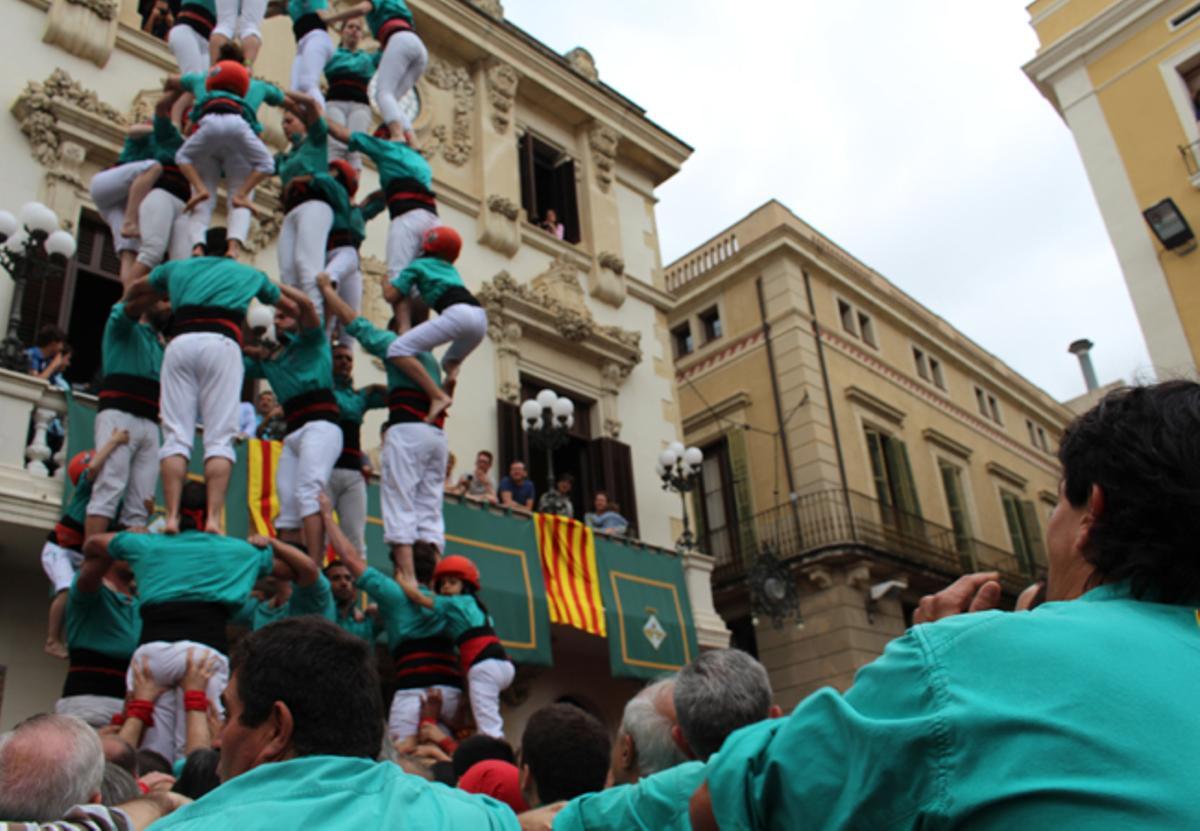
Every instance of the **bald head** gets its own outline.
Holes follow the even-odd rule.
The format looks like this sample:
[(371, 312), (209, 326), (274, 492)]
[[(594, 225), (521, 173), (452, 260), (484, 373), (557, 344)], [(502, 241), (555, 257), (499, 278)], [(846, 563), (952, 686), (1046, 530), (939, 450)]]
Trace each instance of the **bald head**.
[(79, 718), (63, 715), (40, 715), (22, 722), (12, 731), (0, 736), (0, 819), (16, 821), (48, 822), (59, 819), (74, 805), (99, 801), (105, 762), (100, 739), (94, 730)]
[(677, 722), (674, 700), (675, 677), (671, 676), (648, 685), (630, 700), (625, 707), (620, 730), (614, 747), (611, 773), (613, 784), (627, 784), (674, 766), (686, 760), (672, 735)]

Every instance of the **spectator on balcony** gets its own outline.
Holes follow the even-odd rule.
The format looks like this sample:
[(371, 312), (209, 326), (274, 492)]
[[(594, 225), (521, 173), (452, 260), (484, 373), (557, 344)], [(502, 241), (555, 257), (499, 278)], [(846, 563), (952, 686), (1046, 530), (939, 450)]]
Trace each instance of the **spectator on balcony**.
[(461, 495), (461, 491), (458, 488), (454, 475), (457, 460), (454, 452), (449, 452), (447, 458), (443, 487), (444, 493), (454, 495)]
[(556, 478), (554, 491), (544, 493), (539, 500), (537, 511), (541, 513), (551, 513), (570, 518), (574, 518), (574, 508), (570, 496), (573, 488), (574, 478), (572, 474), (563, 472)]
[(555, 209), (551, 208), (546, 211), (541, 222), (537, 224), (542, 229), (553, 235), (560, 240), (564, 240), (565, 230), (565, 226), (558, 219)]
[(596, 531), (611, 536), (624, 536), (628, 530), (628, 520), (621, 515), (617, 503), (609, 502), (607, 492), (600, 490), (594, 494), (594, 510), (584, 514), (584, 522)]
[(258, 424), (256, 432), (258, 438), (266, 440), (282, 440), (288, 431), (283, 408), (279, 405), (275, 395), (271, 390), (263, 390), (259, 395), (257, 401)]
[(142, 31), (166, 42), (168, 33), (175, 23), (175, 13), (170, 4), (167, 0), (154, 0), (148, 11), (143, 14)]
[(477, 454), (473, 471), (464, 474), (456, 483), (454, 492), (463, 495), (471, 499), (493, 503), (497, 502), (496, 490), (489, 473), (495, 459), (489, 450), (480, 450)]
[(1046, 828), (1200, 827), (1194, 779), (1200, 730), (1193, 701), (1178, 692), (1200, 686), (1196, 609), (1200, 602), (1200, 441), (1200, 383), (1173, 381), (1115, 391), (1068, 426), (1060, 442), (1060, 497), (1047, 526), (1047, 603), (1028, 613), (976, 612), (995, 608), (1002, 596), (996, 573), (967, 575), (942, 592), (922, 598), (913, 627), (859, 673), (845, 695), (826, 687), (805, 699), (788, 718), (748, 728), (731, 737), (705, 772), (707, 783), (690, 801), (694, 829), (776, 827), (778, 817), (802, 817), (810, 827), (941, 827)]
[(35, 340), (35, 345), (26, 350), (30, 365), (29, 373), (41, 379), (51, 381), (53, 377), (69, 366), (69, 352), (66, 348), (67, 333), (56, 325), (46, 324), (38, 330)]
[(525, 463), (519, 459), (511, 463), (508, 476), (502, 478), (499, 486), (500, 504), (504, 506), (517, 507), (532, 511), (534, 505), (535, 493), (534, 485), (527, 477), (527, 471)]

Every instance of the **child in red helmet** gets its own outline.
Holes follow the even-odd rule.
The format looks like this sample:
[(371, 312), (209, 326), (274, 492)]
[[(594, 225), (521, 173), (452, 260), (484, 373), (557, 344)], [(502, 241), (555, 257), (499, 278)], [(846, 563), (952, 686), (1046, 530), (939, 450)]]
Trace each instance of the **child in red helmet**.
[[(453, 264), (461, 251), (462, 239), (455, 230), (447, 226), (438, 226), (425, 233), (422, 246), (424, 255), (415, 260), (391, 281), (392, 299), (398, 300), (397, 313), (404, 331), (407, 316), (409, 293), (415, 288), (425, 303), (438, 313), (438, 317), (409, 329), (388, 347), (388, 360), (410, 377), (430, 399), (430, 410), (426, 418), (427, 423), (435, 423), (452, 402), (452, 393), (462, 362), (483, 341), (487, 328), (487, 314), (465, 285)], [(438, 386), (422, 366), (416, 356), (444, 343), (451, 343), (441, 359), (445, 378), (442, 388)]]
[(438, 596), (433, 598), (421, 593), (415, 580), (399, 579), (406, 595), (413, 604), (426, 608), (445, 619), (447, 632), (455, 642), (459, 653), (461, 667), (468, 680), (468, 690), (473, 714), (479, 732), (503, 739), (503, 722), (499, 710), (499, 696), (513, 681), (515, 670), (494, 630), (494, 621), (478, 597), (481, 586), (478, 568), (471, 560), (461, 555), (450, 555), (441, 559), (435, 569), (433, 583)]
[(80, 451), (69, 461), (67, 473), (74, 490), (65, 510), (55, 527), (49, 534), (41, 554), (43, 568), (54, 588), (54, 596), (49, 611), (48, 630), (45, 651), (54, 657), (67, 658), (68, 653), (63, 634), (67, 593), (83, 560), (84, 526), (93, 484), (101, 468), (115, 449), (129, 441), (129, 432), (115, 429), (107, 442), (97, 451)]

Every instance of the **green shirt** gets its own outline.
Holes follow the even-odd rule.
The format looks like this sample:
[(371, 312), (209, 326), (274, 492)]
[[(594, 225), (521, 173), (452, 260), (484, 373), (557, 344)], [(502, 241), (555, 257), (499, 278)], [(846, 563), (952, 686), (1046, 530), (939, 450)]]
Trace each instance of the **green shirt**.
[(251, 595), (231, 619), (232, 624), (250, 627), (254, 631), (279, 620), (285, 619), (289, 614), (290, 603), (274, 605), (271, 600), (257, 598)]
[(153, 130), (152, 134), (153, 146), (153, 152), (152, 156), (159, 164), (175, 166), (175, 155), (184, 142), (184, 138), (169, 117), (156, 116), (153, 120)]
[(376, 616), (364, 613), (361, 621), (355, 619), (356, 604), (350, 607), (348, 614), (343, 614), (339, 608), (336, 612), (336, 622), (339, 627), (352, 634), (371, 643), (375, 643), (379, 636), (384, 630), (382, 625)]
[(391, 19), (400, 18), (406, 21), (410, 26), (414, 23), (412, 14), (403, 0), (372, 0), (372, 10), (366, 14), (366, 19), (373, 36), (378, 37), (380, 29)]
[(260, 133), (264, 130), (257, 116), (258, 111), (265, 102), (273, 106), (281, 106), (285, 99), (284, 93), (277, 87), (270, 83), (252, 77), (245, 97), (240, 97), (235, 94), (219, 90), (208, 91), (206, 87), (207, 75), (200, 73), (191, 73), (180, 77), (181, 85), (195, 97), (195, 104), (188, 117), (194, 123), (200, 119), (203, 105), (216, 98), (223, 98), (237, 103), (241, 107), (243, 117), (256, 133)]
[[(389, 646), (393, 651), (404, 641), (445, 635), (445, 621), (438, 615), (432, 614), (426, 609), (410, 602), (395, 580), (372, 567), (368, 567), (357, 583), (359, 589), (365, 591), (376, 601), (388, 636)], [(431, 592), (422, 587), (422, 593), (432, 597)]]
[(352, 152), (362, 152), (374, 161), (378, 169), (381, 186), (385, 188), (394, 180), (403, 179), (415, 179), (428, 190), (432, 190), (432, 169), (422, 154), (403, 142), (396, 142), (376, 137), (360, 132), (352, 132), (347, 148)]
[(361, 425), (366, 411), (387, 406), (386, 395), (375, 388), (366, 388), (355, 390), (352, 385), (352, 379), (334, 376), (334, 392), (340, 411), (340, 421)]
[(161, 293), (168, 295), (175, 310), (188, 306), (210, 306), (245, 314), (251, 299), (256, 298), (262, 303), (273, 305), (280, 299), (280, 289), (261, 271), (223, 257), (194, 257), (187, 259), (170, 261), (156, 267), (149, 276), (150, 285)]
[(215, 0), (185, 0), (181, 5), (181, 9), (190, 6), (196, 6), (205, 9), (215, 20), (216, 12)]
[(332, 385), (332, 350), (323, 327), (313, 327), (302, 331), (288, 338), (282, 350), (275, 357), (265, 360), (245, 357), (245, 372), (247, 378), (267, 378), (279, 402), (283, 404), (300, 395), (322, 389), (330, 389)]
[(153, 824), (154, 831), (209, 831), (223, 827), (243, 831), (273, 831), (280, 828), (365, 829), (387, 828), (397, 831), (519, 831), (518, 821), (509, 807), (489, 797), (471, 794), (406, 773), (394, 763), (345, 756), (307, 756), (280, 762), (262, 764), (226, 782), (193, 803), (183, 807)]
[(315, 176), (328, 173), (328, 154), (327, 143), (328, 139), (327, 122), (321, 117), (315, 123), (309, 126), (307, 132), (300, 141), (292, 143), (286, 152), (276, 154), (276, 174), (280, 176), (284, 189), (289, 185), (292, 179), (301, 176)]
[[(360, 246), (365, 239), (366, 233), (365, 217), (360, 207), (351, 203), (347, 194), (344, 201), (340, 200), (334, 207), (331, 229), (331, 235), (338, 232), (348, 232), (351, 236), (355, 247)], [(339, 187), (344, 193), (344, 189)]]
[(102, 370), (105, 375), (117, 374), (132, 375), (155, 380), (159, 380), (163, 351), (157, 332), (152, 326), (130, 318), (125, 312), (125, 303), (118, 302), (112, 307), (104, 331), (102, 341)]
[[(385, 364), (388, 390), (405, 389), (421, 389), (410, 377), (387, 359), (387, 348), (398, 336), (390, 331), (378, 329), (365, 318), (360, 316), (351, 322), (345, 329), (346, 333), (357, 340), (366, 352), (382, 359)], [(429, 352), (417, 356), (423, 366), (437, 385), (441, 385), (441, 371), (438, 362)]]
[(340, 46), (325, 64), (324, 71), (327, 78), (340, 77), (350, 77), (368, 81), (372, 78), (378, 66), (382, 52), (369, 52), (358, 50), (349, 50)]
[(403, 296), (407, 296), (414, 285), (425, 302), (432, 307), (436, 306), (438, 300), (449, 288), (466, 288), (454, 265), (435, 257), (424, 256), (414, 260), (391, 281), (391, 285)]
[(691, 828), (689, 816), (689, 799), (704, 781), (705, 764), (697, 761), (683, 763), (628, 785), (620, 785), (572, 799), (556, 816), (553, 822), (553, 831), (687, 831)]
[(323, 574), (319, 574), (317, 580), (308, 587), (295, 586), (290, 602), (290, 616), (298, 616), (314, 614), (323, 617), (331, 622), (336, 620), (336, 608), (329, 581)]
[(328, 8), (328, 2), (325, 0), (288, 0), (288, 13), (294, 23), (307, 15), (317, 13)]
[(258, 112), (264, 103), (276, 107), (282, 106), (286, 97), (282, 90), (273, 84), (251, 77), (249, 88), (245, 97), (243, 115), (256, 133), (261, 133), (264, 129), (258, 118)]
[(440, 615), (445, 622), (446, 631), (455, 640), (469, 630), (478, 628), (486, 625), (494, 628), (494, 622), (490, 615), (486, 614), (474, 596), (465, 593), (458, 595), (436, 595), (434, 599), (434, 611)]
[(69, 590), (65, 624), (67, 644), (70, 649), (86, 649), (121, 660), (128, 659), (139, 645), (142, 625), (138, 599), (115, 591), (102, 583), (97, 591), (88, 593), (78, 589), (78, 573)]
[(826, 687), (804, 700), (789, 717), (747, 727), (732, 735), (706, 769), (715, 814), (721, 828), (1020, 829), (1200, 828), (1200, 804), (1195, 797), (1195, 771), (1200, 768), (1200, 724), (1190, 692), (1200, 686), (1200, 620), (1198, 609), (1133, 600), (1125, 585), (1105, 585), (1074, 601), (1043, 604), (1032, 612), (964, 614), (915, 628), (889, 644), (881, 658), (862, 669), (844, 696)]
[(118, 533), (109, 544), (109, 552), (113, 558), (127, 560), (133, 569), (142, 606), (165, 602), (190, 601), (224, 603), (234, 613), (241, 607), (257, 579), (272, 572), (273, 556), (270, 548), (256, 548), (246, 541), (230, 537), (190, 530), (173, 535)]
[(123, 144), (121, 152), (118, 157), (117, 164), (123, 164), (146, 160), (154, 158), (154, 145), (153, 132), (138, 136), (127, 136)]

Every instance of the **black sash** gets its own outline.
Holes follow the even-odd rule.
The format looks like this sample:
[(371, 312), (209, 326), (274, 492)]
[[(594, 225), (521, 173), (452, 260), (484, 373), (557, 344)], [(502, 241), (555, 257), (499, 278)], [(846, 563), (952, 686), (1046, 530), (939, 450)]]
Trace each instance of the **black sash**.
[(242, 116), (242, 107), (232, 100), (225, 98), (214, 98), (202, 106), (199, 118), (201, 119), (207, 115), (220, 114), (230, 114)]
[(186, 25), (193, 29), (204, 39), (209, 39), (216, 22), (215, 15), (203, 6), (189, 4), (183, 5), (176, 19), (178, 24)]
[(184, 306), (175, 311), (172, 321), (171, 334), (175, 336), (187, 333), (204, 332), (221, 334), (241, 344), (242, 340), (241, 325), (244, 315), (234, 310), (220, 307), (200, 306)]
[(355, 238), (352, 232), (347, 229), (340, 229), (336, 230), (331, 230), (327, 239), (326, 251), (329, 252), (341, 247), (353, 247), (357, 249), (360, 243)]
[(83, 649), (71, 649), (69, 653), (69, 666), (62, 692), (62, 698), (81, 695), (93, 695), (124, 699), (126, 690), (126, 676), (131, 657), (116, 658), (95, 651)]
[(404, 388), (399, 388), (388, 391), (387, 401), (389, 412), (387, 426), (404, 423), (416, 423), (423, 422), (428, 417), (431, 403), (429, 397), (419, 390)]
[(328, 203), (328, 199), (325, 194), (311, 186), (311, 181), (303, 180), (301, 181), (294, 181), (289, 184), (284, 195), (283, 205), (285, 214), (305, 202), (315, 200)]
[(174, 642), (187, 640), (203, 644), (211, 647), (224, 655), (228, 652), (226, 626), (231, 615), (228, 606), (222, 603), (193, 601), (170, 601), (148, 605), (142, 605), (140, 610), (143, 626), (140, 643), (144, 644), (156, 641)]
[(186, 202), (191, 198), (191, 186), (176, 164), (163, 164), (161, 173), (153, 186), (154, 189), (161, 189)]
[(103, 379), (100, 389), (98, 411), (111, 409), (123, 411), (142, 418), (157, 422), (159, 415), (160, 384), (157, 380), (128, 374), (113, 373)]
[(368, 89), (368, 80), (352, 75), (339, 75), (331, 76), (327, 75), (328, 89), (325, 96), (327, 100), (346, 101), (369, 104)]
[(363, 464), (363, 454), (361, 450), (361, 424), (343, 420), (338, 422), (343, 434), (343, 450), (335, 464), (335, 468), (346, 469), (361, 472)]
[(293, 397), (283, 402), (283, 406), (288, 435), (313, 421), (328, 421), (337, 423), (340, 412), (332, 389), (322, 388), (309, 391)]
[(435, 194), (416, 179), (408, 178), (402, 178), (391, 181), (384, 187), (390, 218), (394, 219), (413, 210), (423, 209), (438, 214)]
[(437, 685), (462, 688), (462, 682), (453, 644), (448, 637), (432, 637), (404, 641), (393, 650), (393, 655), (398, 689), (422, 689)]
[(461, 304), (478, 307), (481, 305), (470, 291), (464, 287), (458, 286), (453, 286), (441, 294), (436, 303), (432, 305), (433, 310), (439, 314), (452, 305)]

